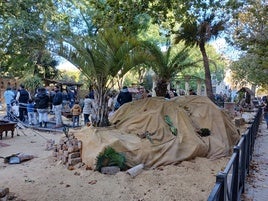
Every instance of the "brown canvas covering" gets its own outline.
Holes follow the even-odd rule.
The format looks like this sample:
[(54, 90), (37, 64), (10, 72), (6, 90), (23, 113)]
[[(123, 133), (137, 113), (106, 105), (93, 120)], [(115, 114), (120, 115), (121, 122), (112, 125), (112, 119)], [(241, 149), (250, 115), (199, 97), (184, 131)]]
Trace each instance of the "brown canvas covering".
[[(197, 157), (206, 157), (213, 159), (229, 155), (233, 147), (238, 141), (240, 137), (236, 128), (226, 113), (220, 109), (206, 97), (200, 96), (183, 96), (167, 100), (162, 97), (156, 97), (144, 99), (125, 104), (109, 119), (113, 126), (105, 128), (92, 128), (86, 127), (75, 136), (82, 141), (82, 159), (88, 166), (95, 167), (96, 158), (100, 152), (104, 151), (104, 147), (111, 146), (118, 152), (123, 152), (126, 157), (128, 166), (132, 167), (141, 163), (145, 164), (145, 168), (153, 168), (164, 165), (172, 164), (176, 164), (184, 160), (188, 160)], [(164, 119), (165, 115), (169, 116), (173, 124), (177, 129), (177, 137), (172, 133), (169, 126)], [(196, 131), (201, 128), (207, 128), (211, 131), (211, 135), (206, 137), (201, 137)], [(140, 138), (137, 134), (142, 134), (146, 132), (151, 134), (144, 138)]]

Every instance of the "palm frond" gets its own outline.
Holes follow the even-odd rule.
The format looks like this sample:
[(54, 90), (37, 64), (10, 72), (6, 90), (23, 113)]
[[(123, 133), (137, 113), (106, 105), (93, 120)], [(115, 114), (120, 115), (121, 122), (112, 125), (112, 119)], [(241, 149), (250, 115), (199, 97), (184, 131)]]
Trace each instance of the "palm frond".
[(174, 39), (174, 43), (177, 44), (183, 41), (184, 42), (186, 46), (190, 46), (191, 47), (197, 45), (198, 31), (198, 26), (196, 21), (192, 20), (186, 20), (188, 21), (184, 21), (181, 25), (181, 28), (178, 30), (176, 35)]

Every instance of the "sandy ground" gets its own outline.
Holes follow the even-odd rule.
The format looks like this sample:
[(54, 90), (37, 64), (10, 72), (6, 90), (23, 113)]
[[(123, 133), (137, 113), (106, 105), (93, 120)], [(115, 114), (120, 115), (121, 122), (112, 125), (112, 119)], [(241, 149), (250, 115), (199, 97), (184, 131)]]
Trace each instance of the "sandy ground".
[(105, 200), (114, 201), (187, 201), (187, 200), (198, 201), (207, 200), (208, 197), (215, 183), (217, 173), (224, 168), (229, 159), (228, 157), (212, 161), (205, 158), (199, 158), (189, 161), (185, 161), (178, 165), (165, 166), (154, 170), (145, 170), (133, 179), (125, 172), (120, 172), (115, 175), (105, 175), (98, 172), (81, 168), (77, 168), (73, 170), (69, 170), (52, 156), (52, 151), (46, 151), (47, 139), (53, 139), (57, 143), (64, 133), (43, 132), (29, 129), (16, 129), (14, 139), (9, 136), (0, 141), (0, 155), (5, 157), (17, 153), (22, 153), (36, 156), (34, 159), (17, 164), (9, 164), (0, 159), (0, 188), (7, 188), (19, 198), (23, 200), (32, 201), (43, 201), (48, 200), (59, 201), (63, 200), (67, 201), (86, 200), (101, 201)]

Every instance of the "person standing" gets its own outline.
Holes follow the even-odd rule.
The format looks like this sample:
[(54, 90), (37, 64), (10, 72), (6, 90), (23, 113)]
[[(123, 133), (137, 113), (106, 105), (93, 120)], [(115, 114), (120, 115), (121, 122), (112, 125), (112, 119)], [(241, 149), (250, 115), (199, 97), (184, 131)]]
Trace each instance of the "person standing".
[(36, 123), (36, 117), (34, 109), (35, 111), (35, 105), (32, 99), (31, 98), (28, 102), (27, 107), (26, 105), (27, 109), (28, 119), (28, 124), (31, 125), (35, 125)]
[(60, 88), (57, 84), (54, 88), (54, 91), (55, 93), (53, 97), (52, 102), (53, 107), (55, 116), (56, 124), (54, 128), (58, 128), (62, 127), (63, 122), (62, 119), (61, 112), (62, 114), (62, 94), (60, 90)]
[(73, 88), (69, 88), (68, 93), (69, 107), (72, 108), (75, 103), (76, 99), (75, 90)]
[(36, 101), (36, 106), (38, 114), (38, 118), (39, 126), (42, 127), (44, 123), (44, 125), (45, 129), (47, 126), (48, 118), (49, 106), (50, 98), (48, 94), (47, 93), (45, 88), (42, 87), (38, 89), (38, 92), (36, 96), (35, 103)]
[(114, 95), (111, 91), (108, 95), (108, 106), (107, 104), (108, 108), (108, 116), (111, 116), (114, 112)]
[(82, 110), (79, 104), (79, 101), (75, 101), (75, 103), (71, 109), (72, 110), (70, 110), (72, 114), (73, 126), (74, 128), (75, 126), (76, 123), (78, 127), (79, 125), (79, 117), (81, 113)]
[(128, 90), (127, 86), (124, 86), (122, 90), (120, 92), (117, 98), (117, 102), (119, 103), (120, 107), (124, 104), (132, 101), (132, 96), (130, 92)]
[(11, 90), (11, 87), (7, 87), (6, 91), (4, 93), (4, 97), (6, 105), (6, 113), (8, 117), (8, 119), (10, 119), (11, 105), (12, 100), (14, 100), (15, 96), (14, 92)]
[(63, 112), (70, 112), (70, 110), (69, 99), (68, 94), (66, 90), (63, 90), (62, 93), (62, 104), (63, 110), (62, 108)]
[(89, 95), (86, 95), (84, 100), (83, 103), (83, 111), (84, 121), (84, 125), (87, 125), (88, 122), (90, 122), (89, 117), (93, 112), (93, 102), (94, 100), (89, 98)]
[(26, 89), (25, 91), (25, 86), (22, 84), (21, 84), (19, 89), (17, 93), (16, 99), (19, 103), (19, 117), (20, 121), (25, 121), (25, 115), (27, 115), (27, 107), (26, 107), (28, 102), (31, 98), (30, 94)]

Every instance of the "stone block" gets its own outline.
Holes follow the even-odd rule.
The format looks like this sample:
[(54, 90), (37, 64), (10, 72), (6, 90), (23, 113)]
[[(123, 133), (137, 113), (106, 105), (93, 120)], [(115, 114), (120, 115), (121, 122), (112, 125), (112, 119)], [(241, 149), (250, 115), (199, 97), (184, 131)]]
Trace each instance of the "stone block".
[(63, 154), (64, 157), (68, 157), (69, 153), (68, 151), (64, 151)]
[(71, 146), (69, 147), (68, 148), (68, 152), (70, 153), (74, 152), (74, 148), (75, 147)]
[(80, 157), (80, 152), (74, 152), (69, 154), (69, 159), (78, 158)]
[(80, 150), (82, 149), (82, 141), (79, 140), (77, 145)]
[(120, 171), (120, 168), (117, 166), (109, 166), (107, 167), (102, 167), (101, 169), (101, 173), (104, 174), (114, 175)]
[(68, 161), (68, 165), (75, 165), (83, 161), (82, 160), (81, 158), (69, 158)]

